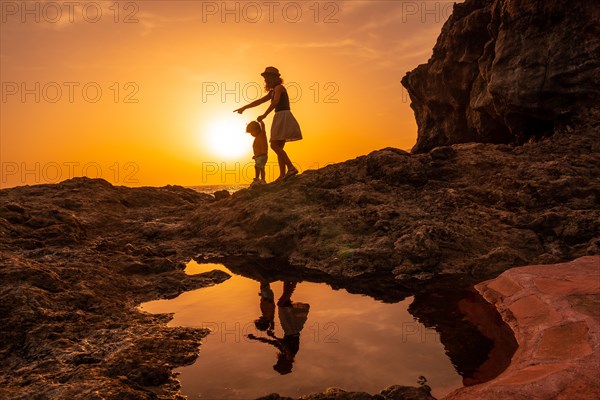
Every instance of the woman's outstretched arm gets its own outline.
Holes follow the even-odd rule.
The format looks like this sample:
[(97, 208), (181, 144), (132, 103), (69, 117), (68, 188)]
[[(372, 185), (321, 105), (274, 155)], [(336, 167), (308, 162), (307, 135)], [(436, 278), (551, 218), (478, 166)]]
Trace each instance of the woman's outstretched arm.
[(271, 99), (271, 91), (264, 96), (263, 97), (252, 102), (238, 109), (234, 110), (234, 112), (238, 112), (238, 113), (242, 114), (246, 109), (255, 107), (268, 101)]

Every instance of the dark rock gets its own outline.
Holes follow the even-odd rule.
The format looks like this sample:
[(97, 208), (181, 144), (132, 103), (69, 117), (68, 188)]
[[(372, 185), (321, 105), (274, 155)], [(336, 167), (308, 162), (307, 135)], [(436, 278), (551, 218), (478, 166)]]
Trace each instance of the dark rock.
[(432, 159), (435, 160), (447, 160), (452, 158), (456, 156), (456, 152), (452, 147), (444, 146), (440, 146), (442, 147), (437, 147), (430, 151), (429, 153)]
[(4, 206), (7, 210), (16, 212), (20, 214), (24, 214), (25, 212), (25, 208), (22, 206), (18, 204), (14, 203), (8, 203), (10, 204), (5, 204)]
[(411, 387), (395, 385), (388, 388), (384, 390), (380, 393), (382, 397), (386, 400), (400, 399), (403, 400), (433, 400), (433, 398), (430, 394), (430, 390), (427, 386), (419, 387)]
[[(170, 229), (196, 206), (213, 201), (211, 197), (178, 187), (134, 189), (115, 187), (102, 180), (79, 178), (57, 184), (22, 187), (0, 191), (0, 358), (0, 398), (89, 399), (133, 399), (180, 398), (172, 369), (190, 363), (196, 356), (203, 331), (165, 328), (169, 316), (154, 316), (140, 313), (135, 307), (143, 301), (170, 296), (225, 280), (229, 277), (222, 272), (189, 277), (183, 273), (182, 258), (176, 258), (178, 250), (164, 242), (158, 243), (146, 239), (148, 230), (156, 233), (152, 237), (167, 237)], [(117, 375), (111, 375), (118, 365), (126, 367)]]
[(453, 13), (444, 26), (429, 61), (407, 74), (402, 81), (409, 93), (419, 130), (414, 152), (426, 152), (437, 146), (469, 142), (502, 143), (521, 143), (553, 133), (581, 118), (587, 119), (600, 102), (600, 28), (597, 22), (600, 18), (600, 9), (595, 3), (584, 0), (566, 2), (555, 0), (540, 2), (516, 0), (468, 0), (460, 4), (455, 4)]
[(231, 195), (229, 191), (225, 190), (214, 191), (214, 196), (215, 200), (222, 200), (230, 197)]
[(78, 354), (74, 356), (73, 356), (70, 362), (73, 364), (77, 365), (86, 364), (97, 364), (101, 362), (101, 360), (100, 359), (89, 354)]

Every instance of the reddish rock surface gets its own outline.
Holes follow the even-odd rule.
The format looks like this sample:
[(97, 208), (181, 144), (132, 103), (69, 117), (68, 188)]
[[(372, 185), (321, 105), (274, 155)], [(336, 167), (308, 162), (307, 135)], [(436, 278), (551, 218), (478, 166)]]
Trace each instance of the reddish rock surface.
[(435, 147), (468, 142), (503, 143), (522, 143), (527, 140), (549, 134), (558, 129), (562, 129), (579, 117), (587, 117), (591, 108), (598, 107), (600, 95), (600, 8), (597, 2), (585, 0), (564, 1), (560, 0), (469, 0), (454, 6), (454, 11), (444, 26), (429, 61), (408, 73), (402, 82), (409, 92), (419, 129), (415, 152), (428, 151)]
[(554, 399), (600, 399), (600, 256), (588, 256), (565, 264), (542, 265), (512, 268), (495, 279), (478, 284), (476, 288), (487, 299), (497, 307), (503, 318), (514, 331), (518, 347), (508, 368), (495, 379), (482, 384), (460, 389), (443, 399), (447, 400), (478, 399)]

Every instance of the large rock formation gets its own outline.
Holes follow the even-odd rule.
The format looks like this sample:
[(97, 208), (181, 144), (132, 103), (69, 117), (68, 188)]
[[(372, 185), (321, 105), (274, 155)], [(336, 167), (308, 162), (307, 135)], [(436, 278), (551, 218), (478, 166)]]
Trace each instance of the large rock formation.
[(409, 92), (418, 125), (418, 138), (412, 152), (430, 151), (433, 147), (469, 142), (500, 143), (522, 143), (529, 139), (549, 134), (558, 129), (567, 129), (566, 125), (579, 118), (587, 118), (591, 108), (598, 108), (600, 96), (600, 7), (597, 2), (584, 0), (565, 1), (557, 0), (534, 1), (520, 0), (466, 0), (463, 4), (455, 4), (453, 13), (444, 26), (428, 63), (420, 66), (406, 75), (402, 82)]

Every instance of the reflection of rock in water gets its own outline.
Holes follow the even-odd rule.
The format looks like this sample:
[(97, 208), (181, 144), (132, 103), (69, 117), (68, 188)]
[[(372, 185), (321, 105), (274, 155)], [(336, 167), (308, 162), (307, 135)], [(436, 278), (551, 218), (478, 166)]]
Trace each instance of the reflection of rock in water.
[(507, 324), (503, 321), (495, 307), (490, 304), (475, 291), (465, 289), (461, 290), (448, 280), (445, 285), (441, 284), (430, 292), (417, 294), (409, 309), (418, 321), (438, 332), (440, 339), (450, 359), (458, 372), (463, 378), (463, 384), (470, 385), (485, 382), (497, 376), (509, 365), (511, 358), (517, 347), (513, 332)]
[[(303, 396), (302, 400), (436, 400), (429, 394), (429, 389), (426, 385), (419, 387), (410, 387), (397, 385), (393, 385), (383, 390), (377, 394), (370, 394), (362, 392), (347, 392), (338, 388), (329, 388), (322, 393)], [(262, 397), (256, 400), (293, 400), (292, 398), (279, 396), (278, 394), (272, 394), (267, 396)]]
[(297, 282), (308, 281), (328, 284), (334, 289), (344, 288), (350, 293), (367, 295), (381, 301), (389, 303), (399, 302), (414, 294), (414, 288), (423, 284), (415, 280), (400, 281), (386, 271), (366, 273), (356, 277), (348, 277), (329, 274), (317, 269), (308, 269), (290, 264), (287, 260), (279, 258), (262, 259), (255, 257), (219, 257), (209, 259), (224, 263), (231, 272), (260, 282), (291, 281)]

